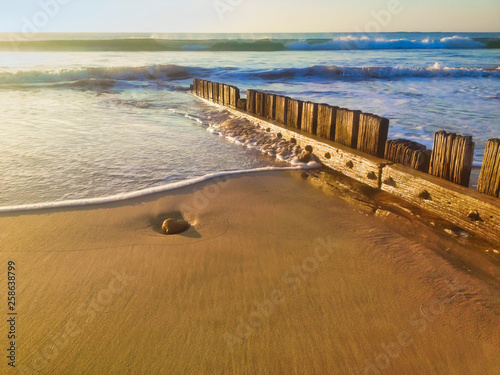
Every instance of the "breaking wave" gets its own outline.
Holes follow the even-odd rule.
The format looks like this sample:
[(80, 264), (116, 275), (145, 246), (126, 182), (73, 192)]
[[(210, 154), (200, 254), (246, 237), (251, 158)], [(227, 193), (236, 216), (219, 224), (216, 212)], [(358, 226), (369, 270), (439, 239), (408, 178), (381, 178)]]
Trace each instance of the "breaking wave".
[(223, 77), (227, 79), (238, 81), (248, 81), (249, 77), (267, 81), (323, 81), (350, 79), (399, 79), (415, 77), (420, 78), (448, 78), (483, 77), (500, 78), (500, 66), (485, 68), (443, 67), (438, 62), (431, 66), (418, 68), (411, 68), (399, 66), (391, 67), (347, 67), (331, 65), (319, 65), (303, 68), (289, 68), (269, 70), (241, 69), (222, 67), (210, 69), (172, 65), (156, 65), (141, 67), (119, 67), (85, 68), (51, 71), (21, 71), (14, 73), (0, 71), (0, 86), (34, 84), (46, 84), (58, 87), (62, 86), (67, 87), (91, 89), (110, 89), (119, 84), (124, 84), (136, 81), (172, 81), (187, 80), (197, 77)]

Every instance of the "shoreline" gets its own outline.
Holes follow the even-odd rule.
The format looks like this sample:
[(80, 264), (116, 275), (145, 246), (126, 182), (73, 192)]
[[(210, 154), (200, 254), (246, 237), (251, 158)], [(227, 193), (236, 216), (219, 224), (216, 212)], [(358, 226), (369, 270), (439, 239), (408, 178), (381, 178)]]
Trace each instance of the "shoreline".
[(207, 181), (219, 178), (229, 178), (233, 176), (265, 172), (300, 170), (306, 170), (309, 168), (294, 167), (265, 167), (253, 169), (221, 172), (213, 173), (202, 176), (176, 182), (135, 191), (120, 193), (113, 195), (101, 197), (76, 199), (71, 200), (37, 203), (21, 205), (0, 206), (0, 215), (12, 213), (31, 212), (35, 213), (40, 210), (86, 207), (90, 207), (118, 202), (122, 202), (152, 195), (164, 193), (191, 186)]
[[(454, 266), (424, 243), (394, 230), (394, 224), (363, 212), (312, 182), (313, 176), (305, 179), (298, 170), (233, 176), (225, 181), (210, 180), (171, 191), (89, 207), (53, 209), (0, 217), (1, 262), (14, 260), (18, 266), (19, 326), (18, 373), (38, 374), (89, 373), (181, 373), (294, 373), (420, 373), (493, 373), (498, 363), (500, 332), (497, 326), (499, 287)], [(167, 236), (158, 233), (163, 218), (184, 217), (193, 227), (181, 235)], [(451, 239), (433, 237), (420, 225), (413, 229), (438, 246), (449, 247)], [(456, 241), (455, 250), (462, 251), (462, 245)]]

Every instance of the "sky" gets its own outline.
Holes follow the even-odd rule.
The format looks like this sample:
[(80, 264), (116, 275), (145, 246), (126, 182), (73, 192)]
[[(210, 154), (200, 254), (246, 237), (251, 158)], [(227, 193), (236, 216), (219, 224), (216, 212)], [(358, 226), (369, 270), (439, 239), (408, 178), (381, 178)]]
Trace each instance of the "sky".
[(500, 0), (272, 0), (46, 0), (0, 0), (0, 32), (154, 32), (213, 33), (330, 32), (394, 32), (398, 31), (447, 32), (500, 32)]

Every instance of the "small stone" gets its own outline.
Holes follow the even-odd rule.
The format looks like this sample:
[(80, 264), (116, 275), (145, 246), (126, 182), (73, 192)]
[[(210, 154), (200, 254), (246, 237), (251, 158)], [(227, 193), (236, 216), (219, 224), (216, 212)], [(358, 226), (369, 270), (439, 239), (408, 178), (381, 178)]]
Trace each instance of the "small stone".
[(302, 163), (309, 163), (311, 160), (312, 156), (311, 152), (307, 151), (305, 151), (301, 153), (298, 158), (298, 161)]
[(174, 234), (178, 234), (183, 232), (188, 229), (190, 225), (187, 221), (174, 219), (173, 218), (169, 218), (164, 221), (162, 226), (162, 230), (164, 233), (169, 235)]

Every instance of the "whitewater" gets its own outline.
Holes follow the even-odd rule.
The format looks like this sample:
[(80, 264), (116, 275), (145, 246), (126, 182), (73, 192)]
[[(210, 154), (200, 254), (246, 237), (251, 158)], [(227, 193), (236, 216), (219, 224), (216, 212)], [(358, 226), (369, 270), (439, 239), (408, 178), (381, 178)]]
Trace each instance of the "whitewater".
[(347, 34), (198, 35), (134, 34), (40, 34), (28, 39), (0, 33), (0, 129), (1, 175), (0, 208), (36, 205), (44, 207), (71, 202), (81, 204), (124, 198), (150, 192), (161, 191), (219, 174), (270, 168), (295, 168), (293, 157), (281, 159), (261, 145), (224, 136), (224, 127), (230, 116), (199, 101), (189, 93), (189, 85), (195, 77), (237, 85), (241, 89), (255, 88), (303, 99), (375, 113), (391, 119), (389, 138), (408, 138), (432, 147), (433, 132), (441, 129), (475, 136), (476, 147), (474, 165), (480, 167), (486, 139), (500, 136), (500, 63), (499, 34), (452, 34), (390, 33), (369, 35)]

